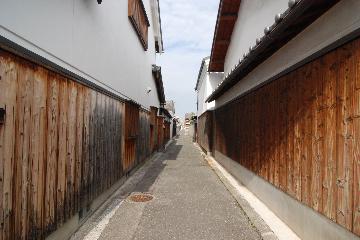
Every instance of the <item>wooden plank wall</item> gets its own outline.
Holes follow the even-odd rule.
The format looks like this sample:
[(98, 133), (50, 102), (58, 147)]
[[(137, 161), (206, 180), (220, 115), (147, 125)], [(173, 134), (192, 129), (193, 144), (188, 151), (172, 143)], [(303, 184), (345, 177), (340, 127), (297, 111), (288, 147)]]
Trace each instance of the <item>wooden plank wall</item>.
[(136, 149), (137, 142), (138, 137), (139, 139), (140, 127), (140, 106), (131, 102), (127, 102), (125, 105), (125, 147), (124, 151), (125, 151), (123, 164), (125, 172), (127, 172), (131, 171), (136, 164), (137, 154), (136, 155), (137, 147)]
[(128, 0), (128, 15), (139, 38), (145, 50), (149, 49), (148, 48), (148, 21), (144, 6), (142, 0)]
[(157, 147), (158, 149), (162, 149), (164, 145), (164, 117), (160, 116), (155, 117), (157, 118), (157, 131), (158, 129), (157, 136)]
[(139, 121), (140, 127), (139, 136), (137, 139), (137, 164), (139, 164), (145, 161), (148, 156), (150, 156), (151, 152), (150, 147), (150, 140), (151, 142), (150, 135), (150, 112), (149, 112), (142, 110), (140, 112), (140, 123)]
[(172, 119), (173, 123), (172, 136), (170, 137), (175, 137), (177, 134), (177, 122), (174, 118), (173, 121)]
[(6, 108), (6, 122), (0, 126), (0, 239), (42, 239), (57, 229), (121, 178), (130, 165), (136, 162), (135, 155), (130, 158), (124, 159), (125, 135), (139, 137), (138, 148), (143, 150), (137, 155), (142, 162), (149, 153), (149, 114), (145, 111), (140, 112), (138, 106), (125, 109), (125, 103), (105, 95), (75, 82), (67, 78), (0, 49), (0, 107)]
[(201, 147), (206, 151), (208, 152), (212, 152), (212, 145), (213, 133), (212, 135), (213, 127), (213, 123), (212, 125), (213, 119), (213, 112), (211, 111), (207, 111), (202, 114), (202, 115), (198, 117), (197, 126), (197, 130), (198, 142)]
[(170, 139), (170, 122), (164, 121), (164, 142), (163, 140), (164, 146)]
[(360, 236), (360, 39), (357, 39), (265, 86), (217, 110), (215, 115), (216, 135), (215, 144), (216, 150), (230, 157), (290, 195), (349, 230)]
[(152, 153), (158, 149), (158, 141), (157, 137), (158, 129), (157, 116), (158, 108), (152, 107), (151, 106), (150, 113), (150, 125), (151, 133), (150, 131), (151, 151)]

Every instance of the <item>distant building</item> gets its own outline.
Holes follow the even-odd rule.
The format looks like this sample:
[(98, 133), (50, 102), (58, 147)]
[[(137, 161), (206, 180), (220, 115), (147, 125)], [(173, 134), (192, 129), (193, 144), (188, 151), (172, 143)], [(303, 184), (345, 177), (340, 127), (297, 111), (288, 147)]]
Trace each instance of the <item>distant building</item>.
[(191, 121), (192, 120), (194, 116), (195, 116), (197, 115), (193, 112), (189, 113), (186, 113), (185, 116), (185, 121)]
[(175, 111), (175, 102), (172, 100), (168, 100), (170, 101), (166, 101), (165, 107), (167, 110), (173, 114), (177, 113)]
[(223, 73), (221, 72), (209, 72), (209, 67), (210, 57), (205, 57), (202, 61), (197, 80), (195, 88), (195, 90), (197, 93), (197, 116), (200, 116), (205, 112), (214, 108), (215, 104), (215, 102), (209, 102), (211, 103), (206, 102), (206, 100), (221, 82), (223, 77)]

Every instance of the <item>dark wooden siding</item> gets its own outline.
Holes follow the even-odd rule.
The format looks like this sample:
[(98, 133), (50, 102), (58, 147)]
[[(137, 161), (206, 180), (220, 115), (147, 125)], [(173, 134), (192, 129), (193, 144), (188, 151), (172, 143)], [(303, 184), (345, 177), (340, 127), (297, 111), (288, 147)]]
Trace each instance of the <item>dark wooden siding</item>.
[(137, 139), (137, 162), (138, 164), (144, 162), (149, 155), (151, 154), (150, 145), (150, 113), (146, 111), (140, 111), (140, 120), (139, 125), (140, 123), (140, 129), (139, 136)]
[(211, 111), (207, 111), (202, 114), (202, 115), (198, 117), (197, 128), (198, 143), (204, 150), (208, 152), (212, 152), (212, 147), (213, 133), (212, 135), (213, 129), (213, 123), (212, 125), (213, 119), (213, 112)]
[(142, 0), (128, 0), (128, 15), (131, 22), (138, 36), (140, 41), (146, 51), (148, 48), (148, 33), (149, 21), (143, 4)]
[(241, 98), (218, 109), (215, 114), (216, 135), (215, 146), (216, 150), (231, 158), (295, 198), (356, 234), (360, 236), (360, 91), (360, 40), (355, 40), (277, 80)]
[(170, 139), (170, 122), (164, 121), (164, 141), (163, 141), (165, 145)]
[(157, 131), (158, 129), (157, 136), (157, 145), (158, 149), (162, 149), (162, 148), (164, 144), (164, 118), (160, 116), (156, 117), (157, 119)]
[(137, 140), (139, 136), (140, 118), (140, 106), (130, 102), (129, 102), (125, 104), (125, 140), (124, 159), (123, 164), (125, 172), (129, 172), (135, 165), (137, 156), (136, 152), (136, 148)]
[[(0, 107), (6, 109), (5, 121), (0, 126), (0, 239), (42, 239), (60, 227), (78, 212), (85, 208), (96, 198), (124, 176), (127, 171), (150, 156), (150, 114), (132, 103), (120, 101), (77, 83), (72, 80), (0, 49)], [(155, 131), (154, 139), (158, 139)], [(130, 139), (132, 145), (126, 142)]]
[(157, 116), (158, 108), (152, 107), (151, 106), (150, 115), (150, 144), (151, 152), (153, 152), (158, 149), (158, 142), (157, 135), (158, 131)]

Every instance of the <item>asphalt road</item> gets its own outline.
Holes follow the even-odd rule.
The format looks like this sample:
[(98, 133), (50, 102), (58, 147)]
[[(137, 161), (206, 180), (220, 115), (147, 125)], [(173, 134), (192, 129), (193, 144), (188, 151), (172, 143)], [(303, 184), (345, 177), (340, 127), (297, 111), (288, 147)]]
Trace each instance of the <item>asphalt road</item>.
[[(250, 221), (240, 205), (233, 197), (204, 159), (192, 142), (191, 132), (183, 131), (181, 136), (172, 143), (163, 154), (159, 154), (156, 158), (150, 161), (133, 176), (108, 202), (104, 207), (94, 214), (73, 237), (73, 239), (95, 240), (100, 239), (119, 239), (123, 240), (132, 239), (204, 239), (208, 240), (231, 239), (261, 239), (259, 232)], [(146, 202), (132, 202), (127, 195), (138, 192), (145, 192), (153, 195), (153, 200)]]

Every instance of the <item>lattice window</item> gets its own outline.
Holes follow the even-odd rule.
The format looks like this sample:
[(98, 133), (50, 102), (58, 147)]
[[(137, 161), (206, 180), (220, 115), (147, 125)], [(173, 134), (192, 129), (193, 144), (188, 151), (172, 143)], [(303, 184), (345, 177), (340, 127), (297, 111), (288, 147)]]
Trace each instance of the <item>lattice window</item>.
[(128, 12), (129, 18), (138, 36), (140, 41), (144, 48), (144, 50), (148, 50), (148, 28), (150, 25), (144, 6), (142, 0), (128, 0)]

